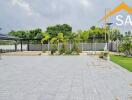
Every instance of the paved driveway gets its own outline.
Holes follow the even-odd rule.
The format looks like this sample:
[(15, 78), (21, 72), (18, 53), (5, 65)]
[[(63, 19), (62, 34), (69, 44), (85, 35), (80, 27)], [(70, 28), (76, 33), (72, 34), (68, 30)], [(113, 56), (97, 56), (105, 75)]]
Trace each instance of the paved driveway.
[(68, 56), (66, 57), (62, 56), (58, 57), (54, 56), (50, 56), (44, 57), (41, 56), (37, 57), (3, 57), (3, 58), (0, 62), (0, 100), (132, 100), (132, 73), (129, 72), (125, 70), (113, 63), (102, 60), (94, 57), (88, 56)]

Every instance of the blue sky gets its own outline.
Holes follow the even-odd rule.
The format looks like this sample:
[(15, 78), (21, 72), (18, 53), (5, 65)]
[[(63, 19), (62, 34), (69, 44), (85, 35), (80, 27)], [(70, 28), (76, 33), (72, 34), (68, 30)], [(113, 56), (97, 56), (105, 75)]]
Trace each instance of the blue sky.
[(123, 1), (132, 7), (132, 1), (130, 0), (85, 0), (0, 0), (0, 27), (2, 28), (1, 32), (3, 33), (7, 33), (12, 30), (25, 30), (37, 28), (41, 28), (44, 30), (45, 30), (47, 26), (66, 23), (72, 26), (74, 31), (81, 29), (87, 29), (91, 26), (94, 25), (103, 27), (103, 23), (101, 23), (97, 22), (104, 16), (104, 12), (105, 8), (108, 8), (113, 9), (117, 6)]

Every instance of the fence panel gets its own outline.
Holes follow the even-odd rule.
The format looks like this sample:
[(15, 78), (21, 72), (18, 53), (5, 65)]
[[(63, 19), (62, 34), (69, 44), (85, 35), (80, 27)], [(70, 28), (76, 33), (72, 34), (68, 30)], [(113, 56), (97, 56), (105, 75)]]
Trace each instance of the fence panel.
[[(82, 51), (103, 51), (106, 45), (106, 43), (80, 43), (79, 45), (78, 43), (78, 48)], [(29, 50), (32, 51), (47, 51), (52, 49), (50, 48), (54, 45), (52, 44), (48, 44), (50, 45), (46, 44), (42, 44), (44, 45), (38, 44), (29, 44)], [(72, 49), (73, 44), (66, 44), (66, 48), (70, 50)], [(60, 50), (62, 47), (62, 43), (58, 43), (60, 44), (56, 45), (58, 50)]]
[(40, 44), (29, 44), (29, 51), (42, 51), (42, 45)]

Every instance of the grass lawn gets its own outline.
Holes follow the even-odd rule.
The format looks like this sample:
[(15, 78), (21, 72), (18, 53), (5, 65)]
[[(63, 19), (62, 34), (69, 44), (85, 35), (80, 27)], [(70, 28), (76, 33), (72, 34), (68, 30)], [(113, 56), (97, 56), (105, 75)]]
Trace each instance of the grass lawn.
[(123, 56), (111, 55), (110, 58), (111, 56), (111, 61), (112, 61), (118, 64), (124, 68), (132, 72), (132, 58), (125, 57)]

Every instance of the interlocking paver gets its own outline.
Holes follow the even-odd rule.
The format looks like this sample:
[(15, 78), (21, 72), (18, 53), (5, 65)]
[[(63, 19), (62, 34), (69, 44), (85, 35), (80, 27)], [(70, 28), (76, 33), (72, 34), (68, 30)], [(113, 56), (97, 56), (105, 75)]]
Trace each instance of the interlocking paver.
[(37, 56), (33, 57), (33, 56), (28, 57), (22, 56), (21, 57), (17, 56), (4, 56), (0, 62), (0, 100), (115, 100), (119, 97), (119, 100), (131, 100), (132, 90), (131, 83), (132, 85), (132, 73), (129, 72), (114, 63), (99, 59), (95, 57), (91, 56)]

